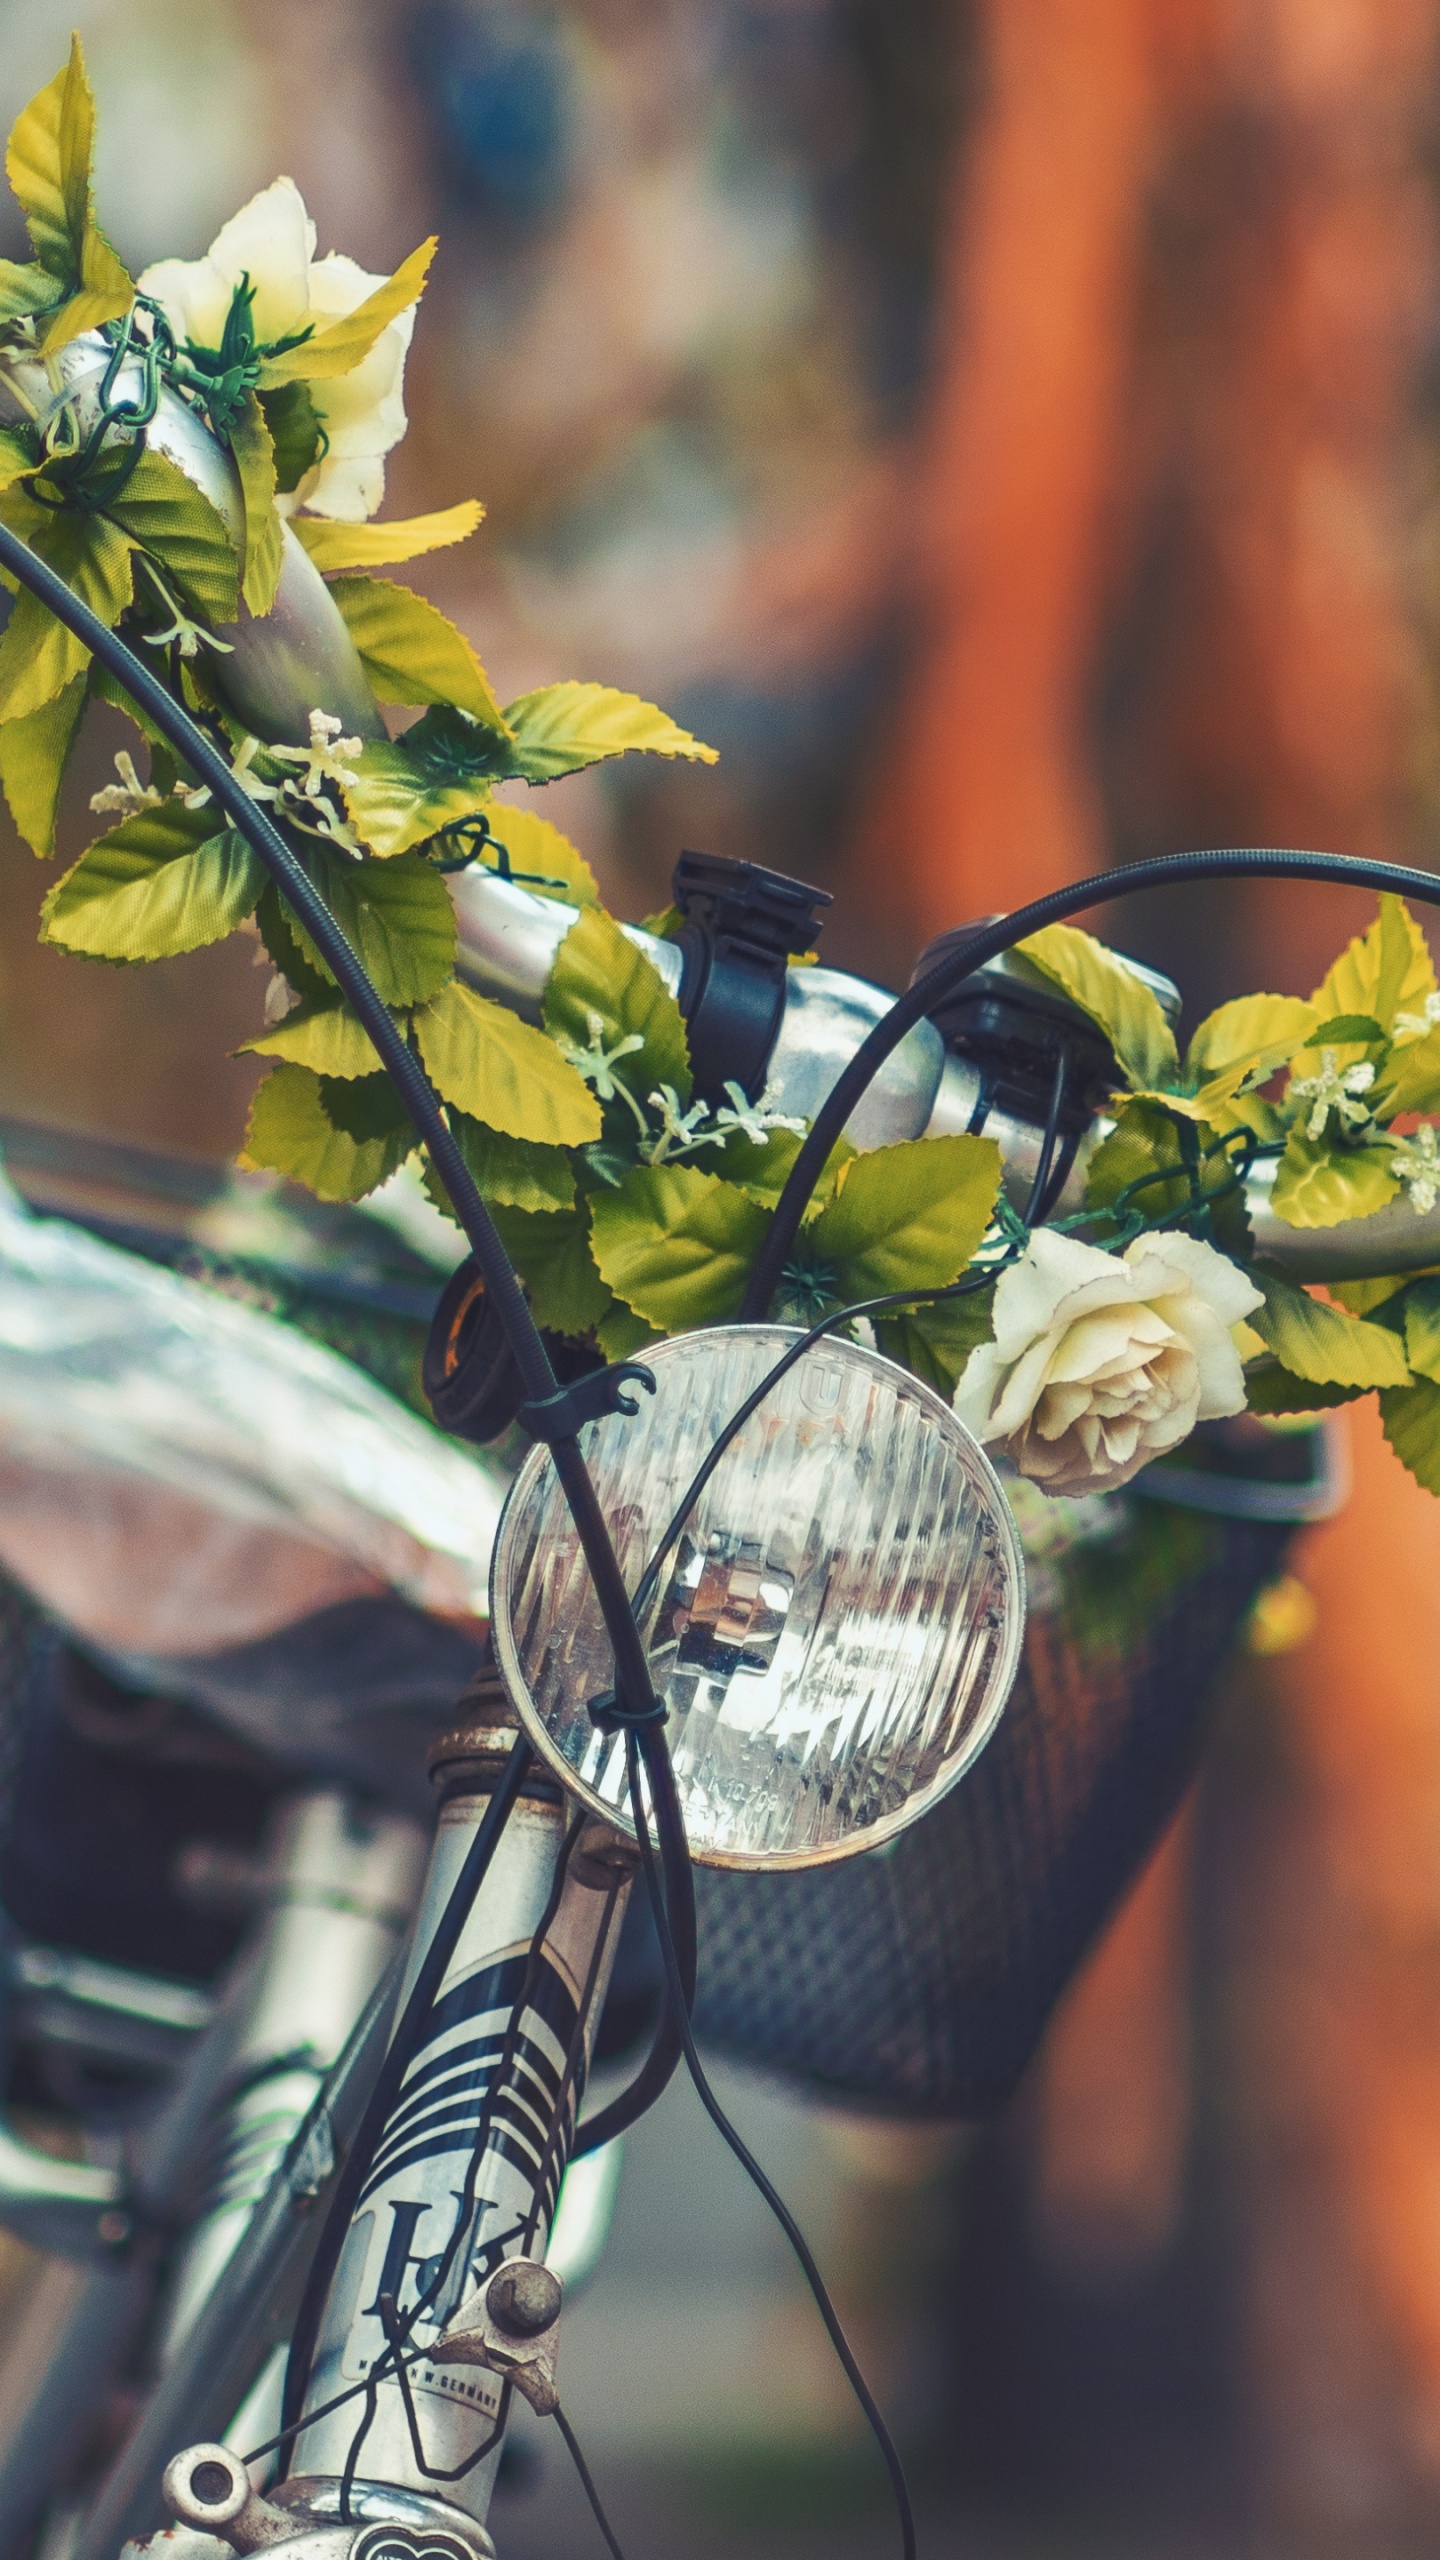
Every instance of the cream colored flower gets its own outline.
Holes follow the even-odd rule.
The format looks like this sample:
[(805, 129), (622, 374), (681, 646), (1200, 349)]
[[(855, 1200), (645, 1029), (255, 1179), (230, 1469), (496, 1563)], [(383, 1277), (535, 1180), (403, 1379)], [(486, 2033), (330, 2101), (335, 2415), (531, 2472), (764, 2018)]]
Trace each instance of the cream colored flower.
[(1184, 1439), (1198, 1421), (1237, 1413), (1245, 1407), (1244, 1376), (1229, 1329), (1261, 1304), (1261, 1293), (1227, 1257), (1197, 1239), (1174, 1233), (1144, 1235), (1119, 1256), (1041, 1228), (996, 1287), (993, 1341), (973, 1352), (955, 1398), (955, 1411), (983, 1443), (1000, 1446), (1023, 1474), (1051, 1493), (1088, 1493), (1123, 1485), (1143, 1466)]
[[(162, 306), (178, 340), (218, 352), (237, 286), (247, 277), (254, 292), (251, 314), (255, 343), (264, 347), (311, 325), (317, 333), (355, 309), (386, 280), (339, 254), (315, 260), (316, 230), (293, 180), (283, 176), (256, 196), (226, 223), (202, 259), (161, 261), (145, 270), (139, 288)], [(384, 495), (384, 457), (404, 435), (403, 372), (414, 323), (413, 305), (389, 322), (365, 357), (347, 373), (310, 382), (310, 396), (328, 441), (320, 458), (297, 489), (279, 502), (287, 514), (302, 505), (325, 516), (358, 522), (373, 513)]]

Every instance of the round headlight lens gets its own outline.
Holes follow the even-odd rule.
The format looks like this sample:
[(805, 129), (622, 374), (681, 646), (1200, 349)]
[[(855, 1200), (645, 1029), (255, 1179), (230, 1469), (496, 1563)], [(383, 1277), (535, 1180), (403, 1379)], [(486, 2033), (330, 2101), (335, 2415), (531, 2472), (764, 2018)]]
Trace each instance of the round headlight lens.
[[(702, 1864), (789, 1869), (851, 1855), (894, 1836), (958, 1779), (992, 1732), (1015, 1676), (1024, 1622), (1024, 1569), (1017, 1533), (997, 1477), (978, 1445), (939, 1396), (878, 1353), (832, 1339), (807, 1350), (750, 1417), (709, 1480), (641, 1618), (655, 1687), (670, 1714), (667, 1735), (692, 1853)], [(500, 1524), (491, 1574), (492, 1627), (499, 1665), (526, 1732), (545, 1761), (588, 1805), (630, 1830), (623, 1737), (598, 1730), (587, 1707), (613, 1680), (611, 1649), (549, 1451), (538, 1446), (521, 1466)], [(586, 1427), (582, 1443), (630, 1590), (720, 1429), (797, 1336), (768, 1325), (729, 1326), (668, 1339), (644, 1353), (657, 1387), (633, 1419), (613, 1415)]]

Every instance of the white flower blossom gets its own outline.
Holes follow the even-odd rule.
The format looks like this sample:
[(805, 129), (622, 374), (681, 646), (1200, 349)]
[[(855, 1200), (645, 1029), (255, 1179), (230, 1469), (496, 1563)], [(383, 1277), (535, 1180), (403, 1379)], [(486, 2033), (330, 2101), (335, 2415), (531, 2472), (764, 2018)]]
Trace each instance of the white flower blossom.
[(1315, 1076), (1293, 1079), (1289, 1088), (1290, 1099), (1309, 1100), (1312, 1106), (1306, 1122), (1306, 1136), (1313, 1142), (1323, 1138), (1332, 1111), (1344, 1127), (1359, 1128), (1372, 1116), (1368, 1105), (1362, 1098), (1374, 1086), (1376, 1071), (1374, 1063), (1366, 1059), (1339, 1071), (1336, 1048), (1327, 1046), (1321, 1052), (1321, 1069)]
[(1440, 992), (1431, 991), (1423, 1000), (1423, 1008), (1420, 1013), (1400, 1012), (1395, 1015), (1394, 1030), (1397, 1035), (1403, 1034), (1412, 1037), (1422, 1037), (1440, 1022)]
[(757, 1103), (751, 1105), (738, 1082), (728, 1080), (723, 1088), (728, 1099), (727, 1104), (718, 1107), (715, 1116), (716, 1131), (727, 1135), (732, 1131), (755, 1144), (763, 1144), (767, 1136), (778, 1129), (804, 1136), (808, 1126), (805, 1118), (781, 1113), (771, 1107), (773, 1088), (768, 1086)]
[(1241, 1362), (1229, 1330), (1261, 1304), (1261, 1294), (1229, 1258), (1199, 1240), (1169, 1232), (1142, 1236), (1120, 1256), (1041, 1228), (997, 1284), (993, 1341), (972, 1353), (955, 1398), (955, 1411), (982, 1442), (1004, 1449), (1020, 1473), (1050, 1493), (1085, 1494), (1124, 1485), (1145, 1465), (1186, 1438), (1197, 1421), (1239, 1413), (1246, 1403)]
[(122, 813), (126, 817), (136, 815), (146, 809), (163, 805), (163, 795), (151, 785), (141, 783), (132, 757), (128, 751), (120, 750), (113, 758), (119, 781), (103, 788), (91, 796), (89, 807), (95, 814)]
[[(283, 176), (250, 200), (223, 227), (202, 259), (160, 261), (143, 271), (139, 289), (160, 304), (178, 339), (218, 353), (235, 293), (247, 280), (254, 291), (251, 318), (257, 346), (271, 345), (309, 326), (317, 333), (356, 308), (385, 281), (341, 254), (315, 259), (316, 228), (292, 179)], [(367, 354), (348, 373), (311, 380), (308, 392), (327, 439), (319, 459), (280, 507), (286, 513), (301, 505), (328, 517), (357, 522), (373, 515), (384, 495), (384, 458), (406, 431), (402, 375), (415, 319), (413, 305), (389, 322)]]
[(584, 1047), (564, 1039), (559, 1042), (562, 1052), (604, 1103), (620, 1097), (625, 1100), (644, 1129), (643, 1113), (628, 1089), (612, 1072), (618, 1061), (643, 1049), (645, 1040), (638, 1034), (624, 1035), (612, 1048), (605, 1047), (605, 1028), (603, 1019), (597, 1012), (587, 1009), (586, 1017), (589, 1045)]
[(272, 746), (269, 751), (274, 760), (302, 768), (300, 779), (286, 788), (297, 790), (310, 800), (318, 799), (325, 783), (348, 784), (360, 779), (352, 761), (363, 752), (363, 741), (358, 737), (342, 737), (343, 721), (316, 708), (309, 712), (310, 741), (307, 747)]
[(1440, 1204), (1440, 1139), (1434, 1126), (1427, 1123), (1421, 1125), (1409, 1139), (1392, 1139), (1392, 1170), (1405, 1189), (1411, 1209), (1418, 1215), (1426, 1214)]

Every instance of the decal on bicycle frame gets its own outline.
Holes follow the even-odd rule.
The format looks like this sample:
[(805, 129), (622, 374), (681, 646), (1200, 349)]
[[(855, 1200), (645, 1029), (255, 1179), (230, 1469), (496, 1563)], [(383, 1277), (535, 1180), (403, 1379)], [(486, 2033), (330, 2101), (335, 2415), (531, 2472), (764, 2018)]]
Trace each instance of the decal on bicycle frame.
[[(346, 2380), (363, 2380), (387, 2346), (380, 2304), (392, 2297), (403, 2324), (420, 2308), (408, 2338), (412, 2349), (443, 2334), (459, 2308), (522, 2243), (544, 2165), (538, 2226), (542, 2234), (554, 2210), (583, 2083), (583, 2057), (566, 2096), (563, 2138), (550, 2138), (567, 2062), (579, 2026), (575, 1988), (547, 1950), (543, 1951), (517, 2031), (511, 2025), (530, 1954), (528, 1945), (484, 1964), (447, 1988), (433, 2011), (428, 2038), (413, 2060), (377, 2151), (356, 2215), (356, 2236), (369, 2225), (355, 2309), (350, 2315), (343, 2369)], [(500, 2388), (496, 2377), (475, 2366), (432, 2366), (423, 2359), (409, 2367), (412, 2388), (493, 2412)], [(498, 2064), (513, 2032), (512, 2052), (504, 2088), (488, 2107), (488, 2125), (465, 2236), (456, 2242), (457, 2221), (465, 2211), (466, 2179)]]

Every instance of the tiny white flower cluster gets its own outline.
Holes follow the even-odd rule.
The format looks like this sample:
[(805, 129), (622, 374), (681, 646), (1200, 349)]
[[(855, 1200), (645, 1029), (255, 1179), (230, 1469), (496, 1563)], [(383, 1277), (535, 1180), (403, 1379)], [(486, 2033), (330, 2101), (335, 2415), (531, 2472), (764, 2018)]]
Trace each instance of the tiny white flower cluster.
[(1371, 1118), (1370, 1106), (1362, 1099), (1375, 1084), (1376, 1070), (1372, 1061), (1362, 1060), (1340, 1071), (1337, 1066), (1337, 1050), (1329, 1045), (1321, 1051), (1321, 1068), (1316, 1076), (1293, 1079), (1289, 1089), (1292, 1099), (1309, 1100), (1312, 1106), (1306, 1122), (1306, 1134), (1312, 1142), (1323, 1138), (1332, 1112), (1344, 1128), (1359, 1128)]
[(1392, 1139), (1392, 1170), (1406, 1191), (1411, 1209), (1418, 1215), (1426, 1214), (1440, 1204), (1440, 1140), (1434, 1125), (1422, 1124), (1409, 1139)]
[[(752, 1104), (737, 1081), (728, 1081), (723, 1088), (728, 1100), (712, 1113), (702, 1100), (682, 1108), (676, 1087), (664, 1082), (647, 1095), (643, 1104), (614, 1070), (619, 1061), (644, 1049), (643, 1037), (629, 1033), (607, 1049), (602, 1016), (587, 1009), (588, 1045), (561, 1040), (562, 1052), (603, 1101), (622, 1100), (636, 1123), (641, 1161), (656, 1166), (712, 1146), (723, 1150), (732, 1134), (758, 1145), (777, 1129), (804, 1135), (807, 1121), (772, 1109), (768, 1091)], [(659, 1131), (652, 1129), (648, 1112), (660, 1114)]]
[[(276, 762), (300, 767), (298, 778), (269, 783), (252, 770), (256, 756), (262, 752), (261, 740), (248, 734), (235, 753), (230, 770), (251, 799), (276, 803), (289, 822), (310, 833), (318, 833), (358, 859), (363, 849), (324, 791), (325, 783), (342, 785), (358, 778), (349, 760), (362, 752), (363, 740), (341, 736), (343, 721), (316, 708), (309, 713), (310, 740), (307, 747), (270, 746), (262, 750)], [(142, 784), (130, 753), (121, 749), (114, 758), (119, 781), (93, 794), (89, 804), (92, 812), (129, 818), (165, 805), (165, 797), (151, 784)], [(192, 809), (207, 805), (213, 796), (209, 787), (176, 780), (170, 796)]]

